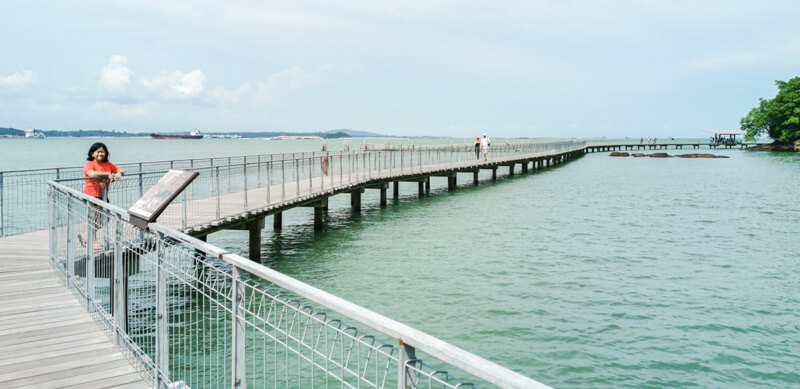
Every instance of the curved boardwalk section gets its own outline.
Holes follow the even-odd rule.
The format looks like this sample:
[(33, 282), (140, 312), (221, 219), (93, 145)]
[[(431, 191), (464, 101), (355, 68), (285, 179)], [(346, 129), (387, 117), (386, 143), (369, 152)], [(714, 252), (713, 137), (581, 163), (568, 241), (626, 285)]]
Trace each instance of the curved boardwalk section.
[(113, 345), (106, 335), (69, 290), (65, 288), (56, 272), (52, 269), (48, 260), (48, 231), (39, 232), (0, 238), (0, 388), (27, 387), (47, 388), (56, 387), (104, 388), (108, 387), (141, 388), (147, 387), (141, 377), (124, 356)]

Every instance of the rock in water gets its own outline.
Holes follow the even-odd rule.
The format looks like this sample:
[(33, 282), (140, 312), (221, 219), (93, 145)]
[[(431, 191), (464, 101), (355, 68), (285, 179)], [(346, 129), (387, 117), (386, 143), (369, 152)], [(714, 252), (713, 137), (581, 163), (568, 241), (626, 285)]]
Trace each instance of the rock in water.
[(629, 155), (629, 153), (625, 152), (613, 152), (608, 156), (615, 157), (628, 157)]
[(669, 158), (673, 157), (666, 153), (655, 153), (647, 155), (652, 158)]
[(730, 158), (727, 156), (719, 156), (711, 154), (698, 153), (695, 153), (691, 154), (686, 154), (676, 155), (676, 157), (683, 158)]
[(635, 153), (631, 155), (634, 157), (645, 157), (646, 155), (642, 153)]

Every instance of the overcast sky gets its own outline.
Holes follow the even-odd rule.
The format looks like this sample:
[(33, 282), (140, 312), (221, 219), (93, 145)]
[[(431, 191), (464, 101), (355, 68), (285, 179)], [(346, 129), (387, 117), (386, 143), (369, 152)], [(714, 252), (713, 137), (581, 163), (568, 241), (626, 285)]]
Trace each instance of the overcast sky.
[(762, 98), (772, 98), (776, 92), (774, 82), (800, 75), (800, 1), (598, 1), (318, 1), (3, 1), (0, 9), (0, 127), (55, 129), (113, 129), (129, 131), (274, 131), (315, 131), (344, 128), (398, 135), (472, 136), (484, 132), (497, 136), (564, 137), (701, 137), (703, 128), (737, 129), (740, 118)]

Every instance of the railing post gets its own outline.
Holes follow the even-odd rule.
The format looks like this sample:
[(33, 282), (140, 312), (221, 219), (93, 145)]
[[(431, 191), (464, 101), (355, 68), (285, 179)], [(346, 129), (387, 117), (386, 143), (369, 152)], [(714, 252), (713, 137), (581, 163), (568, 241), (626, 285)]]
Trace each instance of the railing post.
[(415, 348), (403, 343), (402, 339), (399, 339), (398, 374), (398, 389), (416, 388), (418, 383), (414, 381), (414, 374), (407, 368), (407, 364), (412, 366), (416, 363)]
[(221, 217), (220, 198), (220, 192), (219, 171), (219, 167), (217, 166), (218, 167), (214, 167), (215, 172), (216, 192), (216, 216), (218, 220)]
[(298, 159), (294, 158), (293, 159), (294, 171), (294, 175), (293, 177), (296, 184), (296, 189), (295, 198), (298, 198), (300, 194), (300, 189), (299, 184), (300, 186), (299, 171), (299, 163)]
[(182, 194), (182, 228), (186, 229), (187, 225), (187, 209), (188, 203), (187, 194), (185, 190), (184, 190)]
[(262, 185), (261, 169), (262, 169), (261, 157), (263, 156), (259, 155), (257, 157), (257, 186), (259, 189)]
[(71, 215), (72, 203), (70, 197), (67, 197), (67, 206), (66, 229), (66, 268), (65, 270), (67, 286), (69, 288), (73, 287), (74, 277), (74, 258), (72, 232), (73, 234), (72, 225), (72, 213)]
[(113, 270), (114, 268), (113, 280), (113, 294), (114, 342), (115, 346), (120, 347), (123, 342), (123, 338), (122, 333), (126, 332), (126, 316), (124, 280), (122, 236), (120, 222), (116, 217), (113, 217), (114, 223)]
[(157, 266), (156, 303), (156, 357), (155, 370), (154, 374), (156, 387), (161, 389), (167, 385), (162, 374), (167, 375), (169, 371), (168, 313), (167, 310), (167, 288), (163, 241), (159, 238), (157, 241)]
[(271, 176), (271, 163), (267, 161), (267, 175), (266, 192), (267, 202), (268, 206), (270, 204)]
[(56, 230), (55, 232), (56, 224), (56, 208), (54, 196), (54, 191), (51, 186), (48, 190), (49, 210), (49, 241), (48, 245), (49, 251), (49, 257), (51, 264), (55, 261), (56, 253)]
[(94, 233), (93, 216), (95, 213), (92, 208), (93, 204), (87, 201), (84, 201), (87, 208), (87, 217), (86, 240), (87, 254), (84, 269), (85, 269), (86, 285), (88, 297), (87, 300), (87, 310), (90, 312), (94, 312), (95, 289), (95, 266)]
[(240, 278), (240, 271), (235, 267), (232, 268), (232, 278), (231, 297), (232, 305), (231, 309), (232, 313), (232, 353), (231, 357), (232, 361), (232, 386), (238, 388), (247, 388), (246, 380), (245, 325), (244, 296), (245, 292), (244, 285)]
[(282, 153), (281, 168), (281, 179), (282, 177), (281, 184), (281, 202), (285, 201), (285, 165), (286, 159), (285, 161), (285, 157)]
[(248, 188), (247, 171), (247, 166), (246, 161), (243, 165), (243, 172), (244, 180), (243, 178), (244, 192), (244, 212), (245, 214), (248, 210), (248, 199), (247, 192)]

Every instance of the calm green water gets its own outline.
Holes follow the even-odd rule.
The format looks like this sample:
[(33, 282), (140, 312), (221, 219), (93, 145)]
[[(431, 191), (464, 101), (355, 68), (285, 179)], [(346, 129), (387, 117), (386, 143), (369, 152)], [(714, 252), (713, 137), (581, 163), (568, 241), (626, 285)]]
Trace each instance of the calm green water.
[[(275, 233), (267, 222), (262, 250), (268, 266), (415, 327), (555, 387), (800, 387), (800, 204), (800, 156), (714, 150), (730, 159), (658, 159), (610, 158), (603, 153), (590, 155), (550, 170), (491, 182), (485, 174), (479, 187), (471, 186), (471, 176), (460, 176), (460, 190), (447, 193), (445, 178), (433, 178), (433, 196), (417, 200), (415, 183), (401, 186), (402, 199), (380, 210), (376, 193), (367, 192), (362, 214), (351, 215), (347, 196), (333, 197), (325, 231), (314, 232), (312, 210), (298, 209), (284, 213), (284, 230)], [(133, 139), (107, 141), (116, 162), (319, 149), (320, 141), (158, 141)], [(0, 140), (0, 169), (63, 165), (62, 159), (78, 154), (73, 165), (80, 165), (90, 140)], [(230, 231), (211, 235), (209, 242), (246, 253), (246, 233)]]

